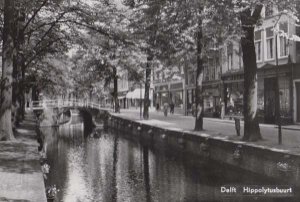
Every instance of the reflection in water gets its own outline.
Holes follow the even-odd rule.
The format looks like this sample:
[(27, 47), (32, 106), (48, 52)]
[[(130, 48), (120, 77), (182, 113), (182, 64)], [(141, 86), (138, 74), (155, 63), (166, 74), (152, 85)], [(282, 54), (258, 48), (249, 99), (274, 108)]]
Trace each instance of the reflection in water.
[(110, 201), (117, 201), (117, 176), (116, 178), (117, 173), (117, 169), (118, 153), (118, 135), (115, 135), (114, 139), (113, 152), (113, 159), (112, 178), (111, 195), (112, 196)]
[[(219, 189), (221, 185), (228, 184), (270, 184), (272, 182), (247, 173), (233, 170), (222, 165), (200, 160), (196, 162), (192, 156), (163, 147), (155, 150), (151, 145), (147, 145), (131, 140), (129, 140), (114, 132), (103, 132), (99, 138), (84, 137), (82, 128), (78, 125), (71, 128), (60, 128), (59, 130), (52, 128), (48, 128), (42, 131), (45, 136), (44, 143), (44, 149), (47, 154), (47, 161), (50, 166), (50, 172), (46, 181), (46, 185), (56, 185), (60, 192), (58, 193), (56, 201), (73, 202), (94, 202), (129, 201), (127, 202), (176, 201), (253, 201), (253, 198), (221, 198), (219, 194)], [(274, 199), (264, 197), (263, 201), (274, 201)], [(283, 201), (281, 198), (276, 201)]]
[(144, 146), (143, 149), (143, 163), (144, 173), (145, 189), (146, 197), (146, 201), (149, 202), (151, 201), (150, 184), (149, 169), (149, 155), (148, 146)]

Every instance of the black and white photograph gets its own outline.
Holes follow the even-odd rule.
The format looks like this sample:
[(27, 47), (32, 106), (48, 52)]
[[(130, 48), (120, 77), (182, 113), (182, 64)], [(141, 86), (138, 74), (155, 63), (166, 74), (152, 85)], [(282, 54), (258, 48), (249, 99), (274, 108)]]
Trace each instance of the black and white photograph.
[(0, 0), (0, 202), (300, 202), (300, 0)]

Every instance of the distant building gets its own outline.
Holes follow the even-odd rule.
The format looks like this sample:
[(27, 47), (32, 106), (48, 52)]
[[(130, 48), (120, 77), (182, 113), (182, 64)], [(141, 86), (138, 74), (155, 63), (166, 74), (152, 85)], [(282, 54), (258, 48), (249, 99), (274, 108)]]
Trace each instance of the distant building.
[[(118, 74), (118, 98), (119, 104), (121, 109), (130, 108), (137, 108), (144, 105), (144, 96), (145, 90), (144, 85), (144, 81), (130, 81), (129, 76), (129, 74), (127, 70), (119, 70), (117, 74)], [(109, 86), (105, 90), (104, 95), (105, 93), (105, 97), (103, 105), (107, 107), (112, 107), (113, 105), (113, 99), (112, 95), (114, 86), (113, 85), (113, 80), (112, 80)], [(150, 101), (150, 107), (153, 107), (153, 85), (152, 83), (153, 79), (151, 78), (149, 97)]]
[(129, 92), (129, 88), (128, 73), (126, 70), (123, 70), (121, 73), (119, 70), (118, 75), (118, 96), (119, 104), (121, 108), (127, 108), (128, 106), (128, 102), (126, 98), (127, 93)]
[(175, 111), (178, 113), (184, 113), (185, 101), (185, 90), (184, 67), (165, 68), (160, 65), (154, 68), (153, 79), (154, 94), (153, 96), (154, 104), (159, 106), (161, 108), (165, 102), (169, 104), (173, 102), (175, 106)]
[[(173, 102), (175, 105), (175, 112), (187, 115), (191, 113), (192, 106), (195, 101), (195, 94), (196, 72), (196, 64), (191, 64), (189, 60), (188, 64), (166, 69), (162, 67), (156, 68), (154, 71), (154, 99), (161, 107), (165, 102), (169, 103)], [(216, 112), (220, 106), (221, 100), (221, 63), (221, 51), (213, 46), (211, 46), (211, 50), (205, 58), (203, 62), (203, 77), (203, 98), (204, 112), (206, 116), (216, 116)]]

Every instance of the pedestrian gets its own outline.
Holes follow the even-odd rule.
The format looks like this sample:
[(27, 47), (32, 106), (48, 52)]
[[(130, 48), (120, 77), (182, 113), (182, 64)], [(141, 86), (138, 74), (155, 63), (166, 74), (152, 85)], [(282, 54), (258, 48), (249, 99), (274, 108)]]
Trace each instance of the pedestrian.
[(194, 102), (192, 105), (192, 114), (195, 118), (196, 116), (196, 104)]
[(170, 114), (174, 114), (174, 109), (175, 105), (174, 105), (173, 101), (171, 101), (170, 106)]
[(224, 119), (225, 117), (225, 103), (223, 102), (221, 102), (221, 119)]
[(169, 105), (166, 101), (166, 104), (165, 102), (163, 106), (164, 116), (167, 116), (168, 112)]
[(236, 117), (234, 119), (235, 123), (235, 127), (237, 135), (238, 136), (240, 136), (240, 118)]
[(156, 111), (158, 112), (160, 108), (159, 107), (159, 103), (157, 101), (156, 106)]

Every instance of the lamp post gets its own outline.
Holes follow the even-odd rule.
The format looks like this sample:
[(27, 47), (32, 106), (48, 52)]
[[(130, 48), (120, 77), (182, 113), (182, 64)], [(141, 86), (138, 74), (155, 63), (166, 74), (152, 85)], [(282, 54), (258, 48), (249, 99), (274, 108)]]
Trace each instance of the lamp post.
[(279, 84), (279, 73), (278, 56), (278, 43), (277, 41), (278, 35), (276, 32), (275, 39), (275, 51), (276, 69), (276, 78), (275, 101), (276, 119), (278, 127), (278, 144), (281, 145), (282, 143), (282, 136), (281, 123), (280, 106), (280, 101)]
[(275, 93), (275, 110), (276, 120), (278, 127), (278, 144), (281, 145), (282, 143), (282, 136), (281, 123), (280, 106), (280, 101), (279, 84), (279, 73), (278, 56), (278, 29), (277, 31), (276, 26), (278, 26), (278, 23), (282, 15), (281, 13), (278, 19), (274, 25), (274, 30), (276, 29), (275, 40), (275, 53), (276, 71), (276, 76)]
[(142, 119), (142, 83), (140, 83), (140, 119)]

